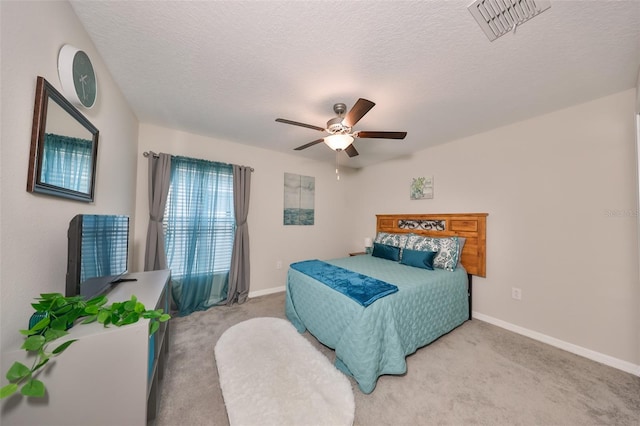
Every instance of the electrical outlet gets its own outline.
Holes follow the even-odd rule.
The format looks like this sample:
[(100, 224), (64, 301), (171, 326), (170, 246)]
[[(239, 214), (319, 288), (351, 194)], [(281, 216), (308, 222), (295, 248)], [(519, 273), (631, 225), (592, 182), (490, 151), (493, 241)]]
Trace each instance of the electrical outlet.
[(282, 261), (280, 260), (279, 259), (276, 263), (276, 269), (282, 269)]
[(512, 298), (516, 300), (521, 300), (522, 298), (522, 290), (519, 288), (512, 287)]

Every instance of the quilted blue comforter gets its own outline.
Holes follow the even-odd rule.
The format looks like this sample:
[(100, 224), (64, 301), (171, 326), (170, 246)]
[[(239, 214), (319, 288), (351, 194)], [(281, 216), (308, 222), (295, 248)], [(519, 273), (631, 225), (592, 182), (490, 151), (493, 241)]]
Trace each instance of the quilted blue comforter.
[(364, 255), (326, 261), (328, 263), (396, 285), (400, 291), (384, 297), (365, 307), (335, 290), (296, 270), (290, 269), (288, 273), (286, 301), (286, 315), (299, 332), (307, 330), (325, 345), (335, 350), (336, 355), (335, 366), (346, 374), (353, 376), (364, 393), (370, 393), (374, 390), (378, 377), (384, 374), (404, 374), (407, 370), (405, 357), (452, 330), (468, 319), (467, 275), (462, 266), (451, 272), (437, 269), (433, 271), (407, 266), (396, 262)]

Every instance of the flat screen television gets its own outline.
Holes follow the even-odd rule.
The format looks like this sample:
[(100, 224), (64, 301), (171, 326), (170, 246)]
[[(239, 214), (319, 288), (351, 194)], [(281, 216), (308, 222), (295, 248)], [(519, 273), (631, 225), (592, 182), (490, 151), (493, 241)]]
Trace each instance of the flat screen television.
[(128, 271), (129, 225), (129, 217), (122, 215), (91, 215), (81, 214), (74, 217), (70, 222), (68, 230), (68, 257), (66, 281), (66, 296), (82, 296), (87, 300), (105, 293), (116, 283), (123, 281), (123, 277)]

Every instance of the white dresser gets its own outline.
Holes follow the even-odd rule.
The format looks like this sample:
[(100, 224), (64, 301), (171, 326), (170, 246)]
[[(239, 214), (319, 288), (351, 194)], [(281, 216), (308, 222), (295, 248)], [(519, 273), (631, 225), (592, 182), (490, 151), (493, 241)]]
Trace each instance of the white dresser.
[[(160, 329), (150, 338), (148, 334), (149, 320), (141, 320), (136, 323), (122, 327), (111, 326), (107, 328), (97, 323), (74, 326), (60, 342), (70, 339), (79, 339), (58, 357), (53, 358), (39, 377), (48, 389), (45, 398), (26, 398), (16, 394), (3, 400), (0, 422), (3, 426), (16, 425), (79, 425), (142, 426), (153, 422), (158, 408), (161, 382), (169, 343), (169, 322), (161, 323)], [(170, 304), (170, 270), (131, 273), (126, 277), (138, 280), (119, 284), (107, 294), (108, 303), (127, 301), (133, 295), (149, 309), (161, 308), (168, 312)], [(2, 354), (2, 375), (16, 360), (31, 366), (32, 361), (25, 358), (25, 350), (16, 349)]]

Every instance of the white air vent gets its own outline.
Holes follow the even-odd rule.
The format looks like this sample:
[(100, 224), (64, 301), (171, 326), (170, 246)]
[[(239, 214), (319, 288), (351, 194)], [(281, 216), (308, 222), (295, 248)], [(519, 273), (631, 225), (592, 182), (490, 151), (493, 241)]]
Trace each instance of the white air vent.
[(505, 34), (551, 7), (550, 0), (477, 0), (468, 7), (469, 10), (491, 42), (492, 41)]

